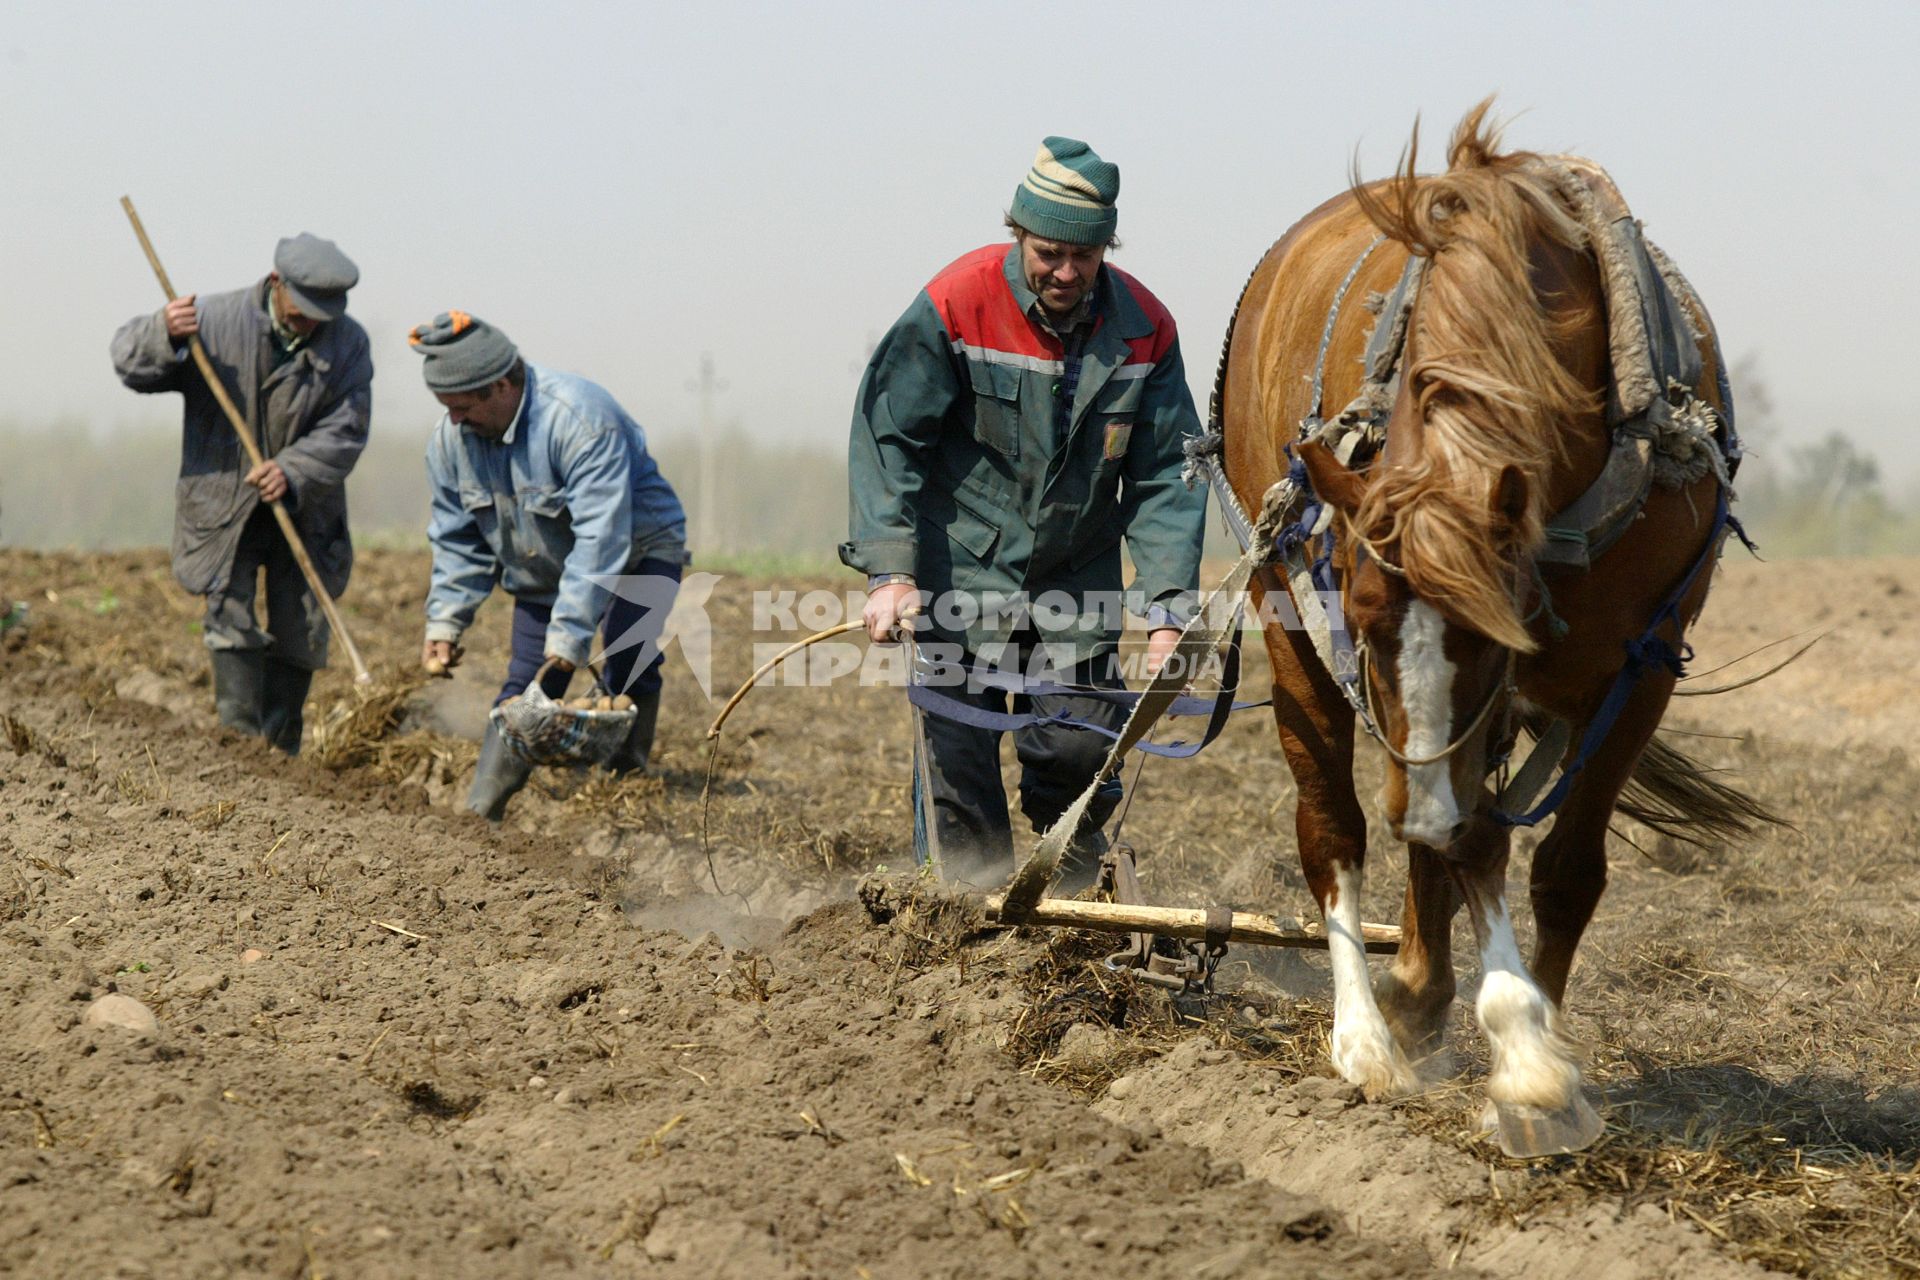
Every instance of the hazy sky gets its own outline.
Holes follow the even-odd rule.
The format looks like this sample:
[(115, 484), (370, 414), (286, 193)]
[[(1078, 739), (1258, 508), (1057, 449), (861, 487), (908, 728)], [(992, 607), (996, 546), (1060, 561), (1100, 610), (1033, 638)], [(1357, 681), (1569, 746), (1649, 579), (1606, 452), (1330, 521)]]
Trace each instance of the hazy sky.
[(0, 13), (0, 213), (2, 422), (152, 429), (177, 421), (177, 398), (144, 401), (118, 387), (105, 352), (113, 328), (161, 299), (116, 201), (131, 192), (177, 285), (217, 292), (264, 275), (277, 238), (305, 229), (335, 239), (363, 268), (351, 305), (375, 342), (376, 429), (421, 434), (436, 415), (402, 335), (411, 324), (457, 306), (506, 329), (530, 359), (594, 377), (658, 432), (691, 428), (700, 355), (711, 352), (726, 383), (718, 413), (761, 437), (841, 447), (863, 353), (934, 270), (1001, 233), (999, 218), (1043, 134), (1082, 136), (1122, 169), (1120, 262), (1156, 290), (1178, 319), (1195, 396), (1203, 400), (1235, 294), (1261, 252), (1292, 220), (1343, 186), (1354, 157), (1369, 176), (1387, 170), (1420, 113), (1431, 159), (1459, 114), (1496, 89), (1516, 146), (1585, 152), (1609, 167), (1637, 212), (1706, 297), (1732, 356), (1757, 355), (1789, 444), (1843, 429), (1877, 452), (1898, 485), (1920, 474), (1920, 399), (1907, 376), (1920, 341), (1920, 176), (1911, 135), (1920, 118), (1920, 4), (1074, 4), (122, 4), (9, 2)]

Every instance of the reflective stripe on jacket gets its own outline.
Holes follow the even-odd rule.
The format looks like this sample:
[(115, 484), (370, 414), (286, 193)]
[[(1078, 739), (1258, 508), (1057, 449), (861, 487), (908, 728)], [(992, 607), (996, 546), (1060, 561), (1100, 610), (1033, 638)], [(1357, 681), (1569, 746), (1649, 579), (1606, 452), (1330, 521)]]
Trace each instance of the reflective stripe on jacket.
[(1155, 603), (1184, 614), (1196, 590), (1206, 495), (1182, 483), (1183, 440), (1199, 431), (1171, 316), (1153, 295), (1126, 273), (1104, 264), (1096, 288), (1097, 327), (1085, 346), (1069, 415), (1055, 413), (1065, 370), (1062, 344), (1028, 315), (1035, 297), (1021, 276), (1018, 246), (993, 245), (966, 255), (935, 277), (881, 341), (864, 374), (849, 436), (850, 539), (839, 547), (843, 563), (870, 574), (912, 573), (921, 588), (936, 595), (933, 632), (974, 652), (1010, 633), (991, 607), (969, 622), (963, 610), (944, 623), (937, 599), (944, 593), (1007, 598), (1057, 592), (1080, 605), (1037, 620), (1083, 658), (1110, 647), (1118, 637), (1092, 611), (1118, 621), (1106, 602), (1122, 599), (1121, 539), (1135, 566), (1135, 581), (1123, 598), (1136, 615)]

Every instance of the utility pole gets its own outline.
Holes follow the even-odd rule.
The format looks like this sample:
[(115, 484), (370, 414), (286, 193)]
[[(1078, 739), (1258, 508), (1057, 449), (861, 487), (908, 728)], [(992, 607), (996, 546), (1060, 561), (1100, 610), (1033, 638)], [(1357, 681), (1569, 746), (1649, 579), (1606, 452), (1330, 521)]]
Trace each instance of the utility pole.
[(687, 388), (699, 395), (699, 433), (698, 514), (694, 544), (697, 555), (710, 556), (720, 549), (717, 488), (718, 480), (718, 449), (714, 410), (714, 395), (728, 389), (727, 381), (716, 376), (713, 358), (710, 353), (702, 353), (699, 378), (689, 383)]

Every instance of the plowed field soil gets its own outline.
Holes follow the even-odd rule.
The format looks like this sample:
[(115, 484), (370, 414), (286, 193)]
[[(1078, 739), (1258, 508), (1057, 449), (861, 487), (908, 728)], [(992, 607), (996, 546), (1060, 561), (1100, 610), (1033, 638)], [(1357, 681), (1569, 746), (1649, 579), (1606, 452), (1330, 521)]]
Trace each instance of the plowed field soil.
[[(484, 710), (504, 668), (505, 609), (487, 607), (456, 679), (406, 691), (427, 577), (423, 555), (367, 555), (343, 604), (399, 723), (358, 740), (312, 736), (329, 708), (354, 705), (341, 660), (317, 684), (306, 753), (291, 761), (216, 726), (194, 601), (171, 584), (161, 552), (87, 556), (0, 552), (0, 597), (28, 601), (31, 621), (0, 642), (0, 1273), (27, 1276), (1414, 1276), (1438, 1272), (1567, 1277), (1920, 1274), (1920, 770), (1920, 560), (1728, 565), (1694, 639), (1701, 671), (1790, 633), (1827, 633), (1806, 658), (1757, 686), (1674, 704), (1675, 740), (1792, 820), (1726, 849), (1699, 850), (1620, 824), (1610, 887), (1573, 976), (1567, 1009), (1609, 1130), (1589, 1153), (1533, 1163), (1504, 1159), (1474, 1124), (1484, 1066), (1466, 972), (1452, 1034), (1463, 1077), (1432, 1095), (1386, 1106), (1364, 1102), (1327, 1067), (1324, 957), (1235, 949), (1217, 977), (1221, 998), (1191, 1008), (1100, 966), (1101, 941), (985, 927), (967, 903), (911, 876), (907, 710), (897, 688), (767, 686), (749, 697), (721, 742), (702, 842), (708, 701), (675, 654), (653, 772), (621, 783), (544, 770), (497, 829), (459, 811)], [(1148, 763), (1124, 827), (1157, 901), (1309, 913), (1291, 848), (1291, 786), (1264, 713), (1248, 712), (1195, 761)], [(715, 693), (729, 692), (752, 665), (754, 591), (846, 585), (723, 578), (710, 595)], [(1366, 916), (1397, 920), (1404, 856), (1377, 837)], [(114, 994), (143, 1004), (156, 1026), (88, 1025)], [(1701, 683), (1757, 670), (1766, 654)]]

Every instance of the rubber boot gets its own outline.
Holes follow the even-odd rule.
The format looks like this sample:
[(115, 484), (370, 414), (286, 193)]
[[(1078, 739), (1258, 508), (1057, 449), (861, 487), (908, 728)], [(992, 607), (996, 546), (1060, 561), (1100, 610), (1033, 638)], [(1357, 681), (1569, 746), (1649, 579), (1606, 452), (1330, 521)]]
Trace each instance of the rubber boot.
[(265, 655), (261, 650), (210, 650), (217, 712), (220, 724), (246, 734), (257, 735), (262, 734), (262, 714), (265, 678)]
[(292, 757), (300, 753), (304, 722), (303, 713), (313, 676), (312, 671), (268, 657), (266, 661), (260, 725), (262, 733), (272, 745)]
[(510, 798), (524, 787), (532, 773), (532, 766), (514, 754), (502, 736), (497, 725), (490, 717), (482, 743), (474, 780), (466, 802), (467, 809), (491, 822), (500, 823)]
[(606, 762), (607, 770), (616, 775), (645, 771), (654, 740), (660, 701), (660, 691), (656, 689), (633, 694), (636, 717), (626, 739)]

